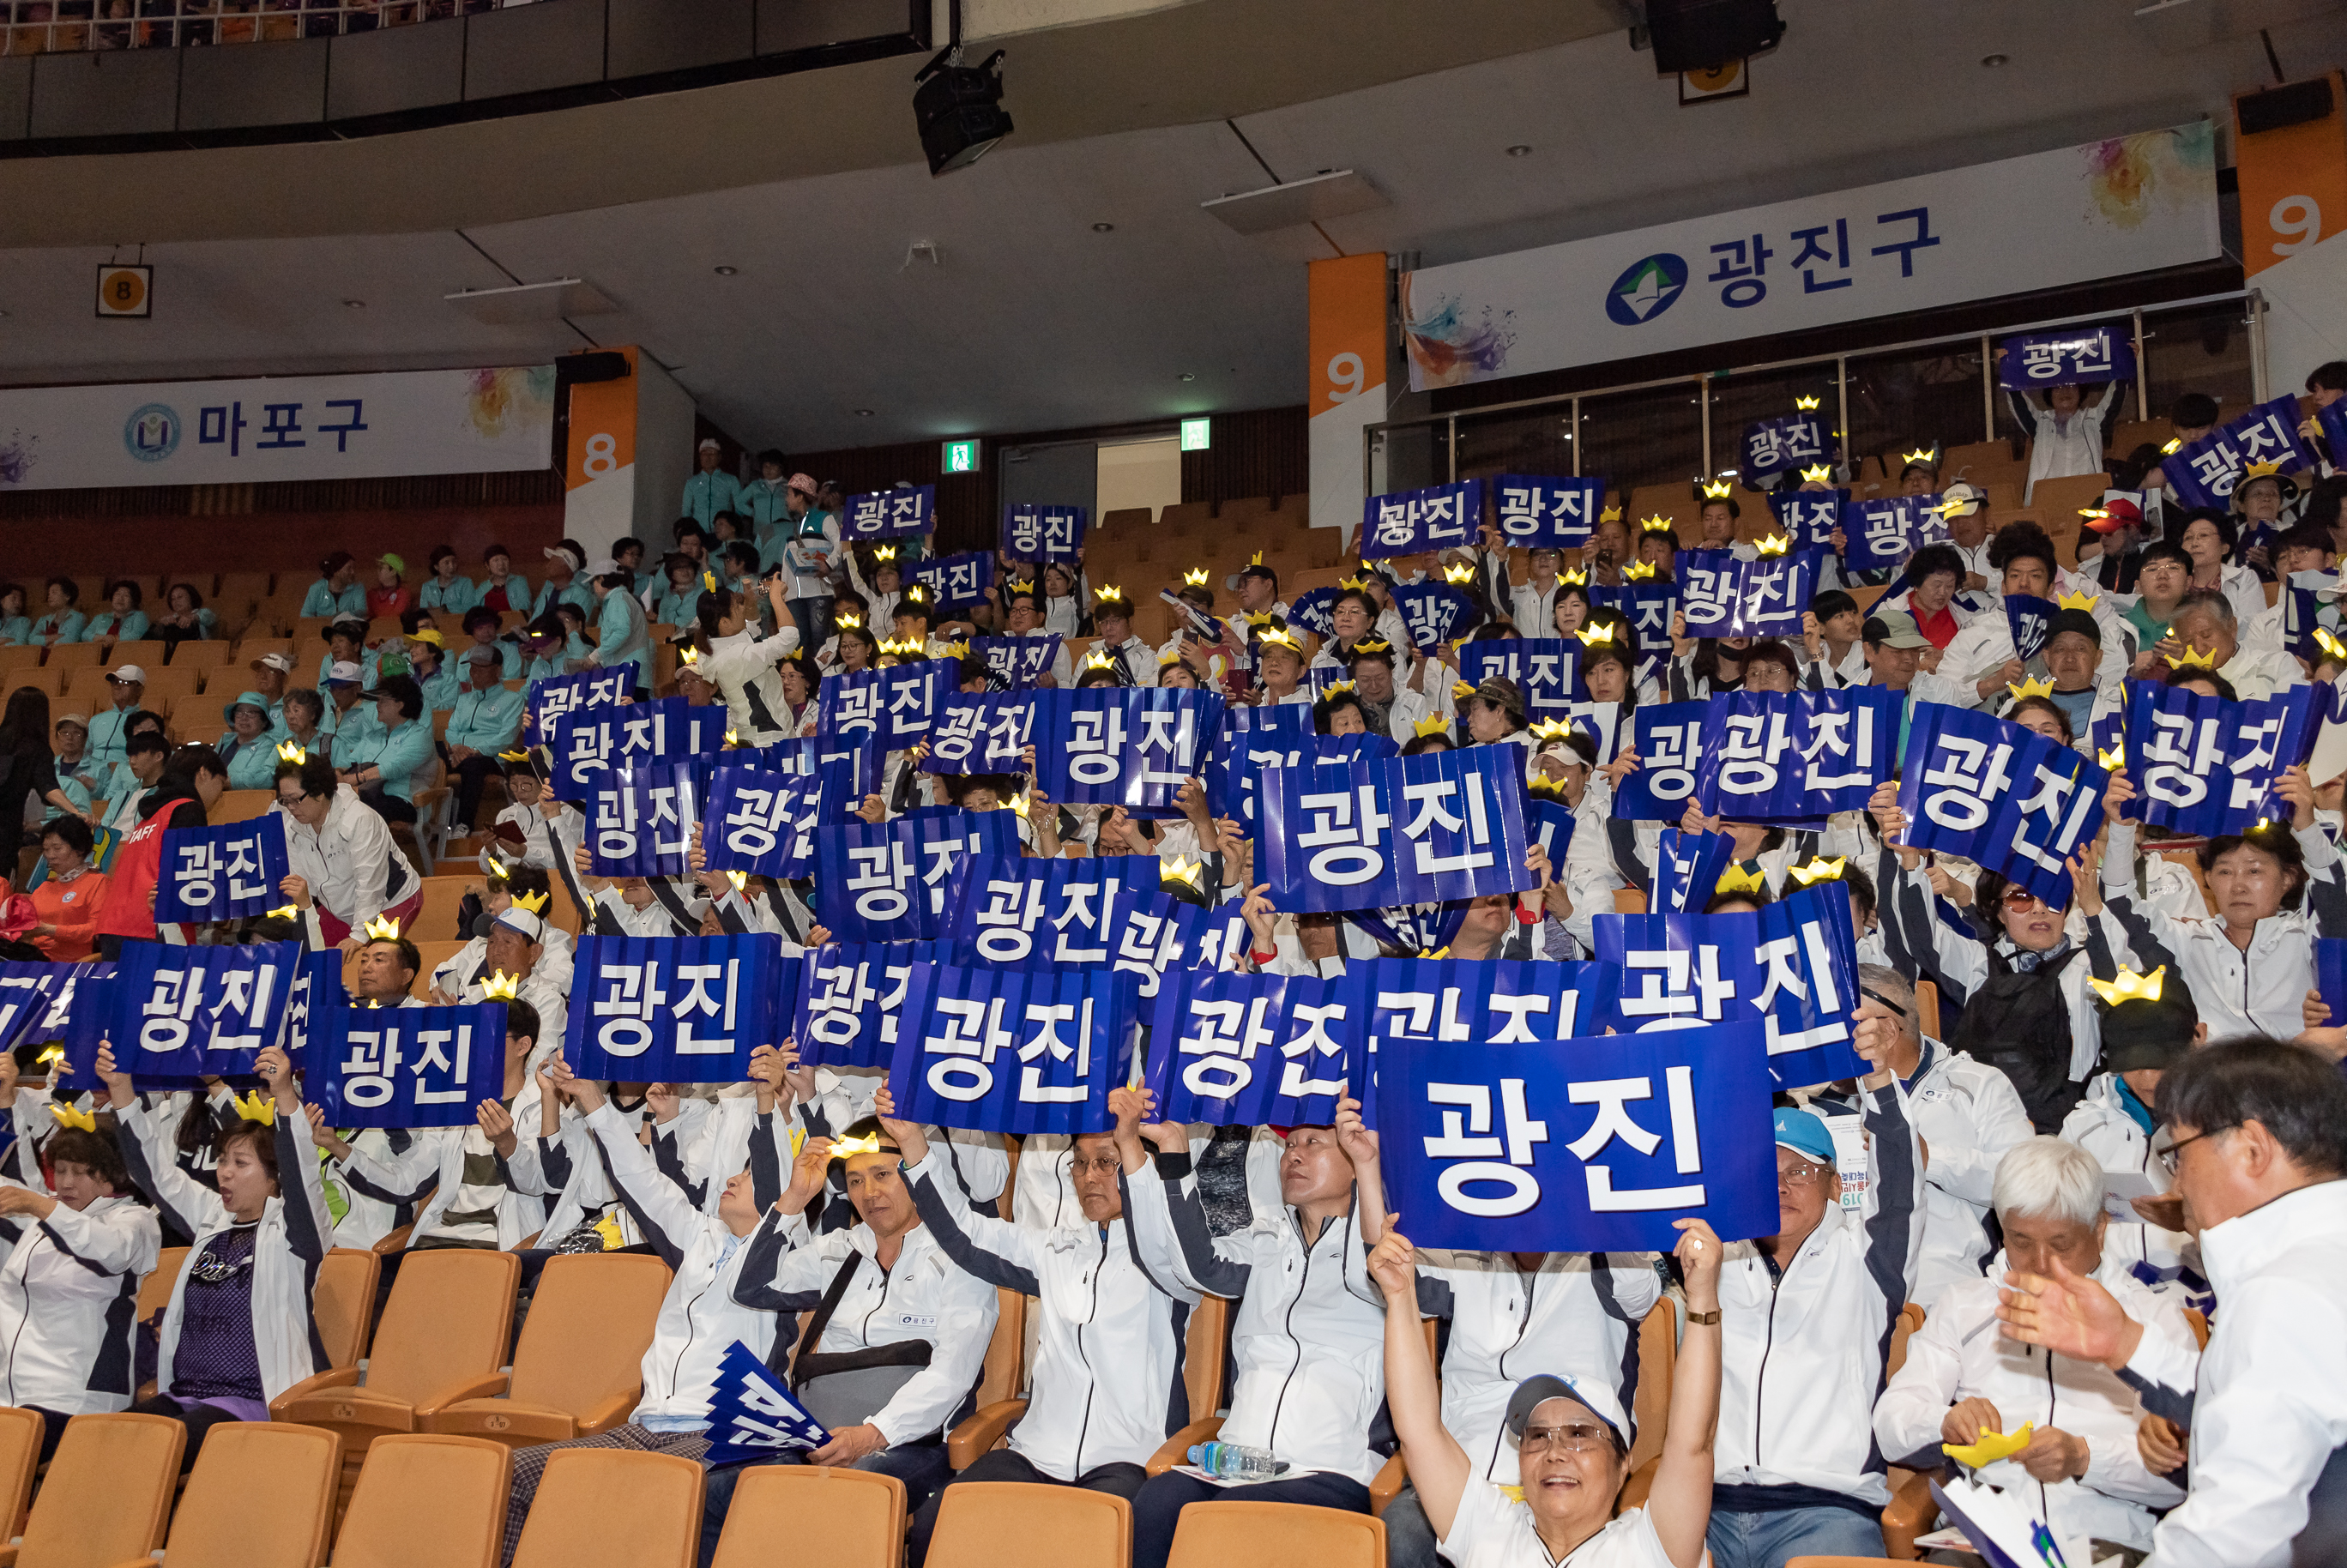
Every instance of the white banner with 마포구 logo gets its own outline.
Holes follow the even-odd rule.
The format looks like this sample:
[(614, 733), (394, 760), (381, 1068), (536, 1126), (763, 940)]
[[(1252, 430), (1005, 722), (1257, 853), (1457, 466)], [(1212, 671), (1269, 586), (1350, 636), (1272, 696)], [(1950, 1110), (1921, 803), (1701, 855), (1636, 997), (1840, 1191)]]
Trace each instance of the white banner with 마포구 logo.
[(554, 373), (550, 364), (328, 376), (128, 384), (0, 390), (0, 490), (255, 482), (539, 469), (551, 464)]
[(1411, 272), (1402, 275), (1400, 302), (1414, 391), (1717, 344), (2196, 262), (2217, 257), (2220, 248), (2212, 127), (2205, 121), (1729, 213)]

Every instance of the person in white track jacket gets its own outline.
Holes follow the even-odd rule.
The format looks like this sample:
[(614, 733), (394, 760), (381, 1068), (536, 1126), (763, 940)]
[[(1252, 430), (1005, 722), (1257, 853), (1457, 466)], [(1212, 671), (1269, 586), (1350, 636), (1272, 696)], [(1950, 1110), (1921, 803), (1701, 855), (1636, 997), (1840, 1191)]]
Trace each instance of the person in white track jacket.
[(349, 952), (364, 943), (366, 923), (386, 914), (405, 926), (422, 906), (422, 878), (394, 841), (384, 819), (349, 785), (338, 782), (330, 760), (314, 756), (301, 764), (280, 763), (275, 784), (281, 815), (284, 817), (290, 874), (280, 885), (283, 893), (299, 908), (313, 946), (341, 946)]
[(752, 1140), (746, 1167), (725, 1179), (715, 1215), (704, 1214), (638, 1141), (634, 1122), (611, 1107), (600, 1083), (575, 1078), (559, 1055), (547, 1064), (546, 1079), (583, 1114), (600, 1164), (641, 1235), (672, 1272), (641, 1367), (642, 1395), (626, 1425), (592, 1436), (516, 1450), (502, 1560), (511, 1562), (548, 1458), (560, 1449), (589, 1447), (663, 1452), (697, 1460), (704, 1453), (713, 1379), (727, 1350), (736, 1340), (763, 1358), (770, 1353), (779, 1321), (772, 1311), (741, 1306), (732, 1296), (761, 1214), (783, 1192), (783, 1165), (772, 1141)]
[[(2060, 1136), (2094, 1157), (2106, 1174), (2140, 1175), (2160, 1194), (2171, 1187), (2170, 1174), (2152, 1149), (2157, 1123), (2152, 1109), (2163, 1074), (2208, 1038), (2187, 987), (2172, 971), (2155, 970), (2151, 977), (2120, 977), (2139, 993), (2103, 1009), (2104, 1067), (2065, 1120)], [(2196, 1243), (2185, 1234), (2143, 1219), (2112, 1219), (2102, 1244), (2103, 1257), (2150, 1289), (2175, 1294), (2188, 1307), (2204, 1289)]]
[(1729, 1244), (1719, 1286), (1724, 1316), (1724, 1368), (1708, 1544), (1717, 1568), (1769, 1568), (1797, 1555), (1870, 1555), (1881, 1550), (1878, 1513), (1890, 1500), (1882, 1458), (1874, 1449), (1870, 1423), (1894, 1324), (1912, 1288), (1922, 1222), (1922, 1163), (1901, 1090), (1881, 1063), (1887, 1055), (1891, 1013), (1870, 999), (1860, 1009), (1857, 1047), (1878, 1070), (1860, 1084), (1870, 1151), (1865, 1207), (1855, 1214), (1841, 1209), (1834, 1145), (1823, 1119), (1804, 1108), (1779, 1108), (1775, 1120), (1782, 1229), (1774, 1236)]
[(133, 1348), (137, 1299), (142, 1277), (156, 1266), (160, 1231), (154, 1212), (137, 1202), (122, 1156), (110, 1137), (69, 1126), (55, 1134), (45, 1150), (55, 1184), (55, 1196), (11, 1183), (0, 1185), (0, 1230), (14, 1245), (0, 1270), (0, 1401), (36, 1411), (44, 1419), (43, 1460), (52, 1456), (67, 1420), (76, 1414), (117, 1412), (128, 1407), (134, 1394)]
[(1366, 1242), (1355, 1194), (1380, 1180), (1375, 1145), (1358, 1137), (1342, 1143), (1332, 1127), (1291, 1129), (1280, 1172), (1286, 1207), (1226, 1237), (1212, 1237), (1193, 1174), (1186, 1126), (1152, 1122), (1141, 1129), (1157, 1153), (1144, 1165), (1138, 1145), (1124, 1152), (1123, 1198), (1143, 1263), (1156, 1277), (1238, 1302), (1232, 1332), (1233, 1394), (1218, 1440), (1269, 1450), (1294, 1469), (1277, 1481), (1228, 1486), (1174, 1470), (1151, 1479), (1134, 1501), (1133, 1568), (1164, 1568), (1183, 1506), (1205, 1500), (1277, 1501), (1368, 1512), (1368, 1488), (1385, 1457), (1370, 1446), (1370, 1430), (1383, 1400), (1384, 1299), (1366, 1271)]
[(2219, 1305), (2204, 1353), (2148, 1330), (2107, 1287), (2053, 1259), (2046, 1274), (2010, 1273), (1999, 1314), (2007, 1335), (2061, 1355), (2102, 1363), (2135, 1389), (2144, 1409), (2188, 1431), (2189, 1476), (2187, 1498), (2157, 1524), (2145, 1568), (2309, 1568), (2347, 1563), (2347, 1084), (2333, 1061), (2303, 1047), (2256, 1038), (2220, 1042), (2191, 1052), (2161, 1078), (2157, 1110), (2175, 1141), (2166, 1154), (2176, 1182), (2175, 1220), (2196, 1226), (2205, 1268)]
[[(285, 1055), (274, 1046), (259, 1051), (254, 1066), (273, 1097), (273, 1122), (247, 1121), (220, 1136), (215, 1192), (178, 1170), (169, 1123), (138, 1102), (128, 1074), (116, 1071), (108, 1046), (101, 1045), (96, 1065), (118, 1119), (117, 1142), (132, 1181), (157, 1202), (162, 1219), (194, 1236), (192, 1247), (162, 1317), (156, 1395), (131, 1408), (180, 1420), (189, 1431), (181, 1468), (190, 1469), (210, 1428), (225, 1420), (268, 1420), (268, 1401), (329, 1366), (312, 1309), (317, 1275), (330, 1247), (332, 1223), (309, 1133), (322, 1113), (302, 1106)], [(290, 1168), (294, 1179), (282, 1194), (278, 1175)]]
[[(1124, 1218), (1119, 1192), (1120, 1141), (1138, 1145), (1138, 1101), (1127, 1096), (1116, 1133), (1076, 1137), (1071, 1163), (1081, 1222), (1044, 1230), (972, 1213), (942, 1153), (918, 1125), (891, 1119), (883, 1090), (881, 1127), (903, 1150), (915, 1201), (925, 1227), (958, 1267), (988, 1284), (1037, 1297), (1040, 1313), (1025, 1410), (1008, 1430), (1008, 1448), (981, 1454), (947, 1485), (986, 1482), (1058, 1483), (1133, 1498), (1147, 1478), (1143, 1467), (1168, 1437), (1188, 1423), (1187, 1393), (1182, 1376), (1183, 1327), (1200, 1294), (1144, 1269)], [(907, 1568), (921, 1568), (947, 1491), (941, 1487), (914, 1515), (908, 1538)]]
[(2181, 1488), (2150, 1471), (2137, 1451), (2138, 1398), (2134, 1391), (2101, 1364), (2058, 1355), (2002, 1337), (1994, 1327), (1999, 1291), (2007, 1268), (2042, 1274), (2053, 1257), (2105, 1285), (2130, 1316), (2184, 1352), (2198, 1348), (2178, 1298), (2159, 1296), (2127, 1276), (2125, 1261), (2104, 1252), (2103, 1173), (2092, 1155), (2060, 1138), (2033, 1137), (2007, 1153), (1995, 1172), (1996, 1208), (2006, 1248), (1987, 1276), (1945, 1291), (1909, 1342), (1905, 1360), (1875, 1408), (1873, 1430), (1883, 1454), (1894, 1463), (1932, 1470), (1945, 1462), (1942, 1444), (1970, 1445), (1984, 1432), (2018, 1433), (2026, 1422), (2034, 1427), (2026, 1450), (1979, 1470), (1980, 1481), (2015, 1493), (2063, 1541), (2090, 1538), (2147, 1550), (2155, 1515), (2182, 1500)]

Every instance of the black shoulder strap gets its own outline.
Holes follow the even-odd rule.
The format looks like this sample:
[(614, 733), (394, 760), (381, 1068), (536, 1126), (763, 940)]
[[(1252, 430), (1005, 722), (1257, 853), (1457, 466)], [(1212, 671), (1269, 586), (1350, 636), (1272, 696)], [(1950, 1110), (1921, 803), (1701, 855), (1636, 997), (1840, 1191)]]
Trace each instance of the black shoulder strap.
[(790, 1384), (794, 1390), (799, 1387), (805, 1360), (818, 1344), (862, 1259), (862, 1254), (852, 1248), (828, 1286), (803, 1335), (792, 1364)]

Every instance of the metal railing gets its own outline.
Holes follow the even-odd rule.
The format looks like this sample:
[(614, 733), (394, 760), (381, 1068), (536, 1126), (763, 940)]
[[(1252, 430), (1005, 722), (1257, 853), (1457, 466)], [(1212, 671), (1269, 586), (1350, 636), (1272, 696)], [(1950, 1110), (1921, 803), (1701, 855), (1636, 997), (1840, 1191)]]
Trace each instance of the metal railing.
[(202, 46), (292, 40), (358, 33), (494, 10), (532, 0), (353, 0), (344, 4), (320, 0), (0, 0), (0, 56)]
[(1583, 403), (1624, 394), (1686, 386), (1699, 410), (1701, 466), (1696, 481), (1729, 470), (1739, 431), (1714, 429), (1711, 392), (1722, 382), (1737, 376), (1803, 368), (1829, 369), (1837, 397), (1835, 436), (1850, 430), (1851, 363), (1944, 347), (1979, 353), (1981, 366), (1983, 442), (2000, 436), (1993, 343), (1998, 337), (2131, 316), (2137, 372), (2128, 400), (2137, 420), (2151, 418), (2146, 319), (2235, 301), (2245, 308), (2240, 323), (2248, 329), (2252, 389), (2256, 402), (2269, 397), (2263, 299), (2259, 290), (2246, 289), (2167, 301), (2131, 309), (2107, 310), (2017, 323), (1987, 333), (1955, 334), (1879, 344), (1832, 355), (1812, 355), (1488, 405), (1452, 412), (1373, 423), (1362, 428), (1365, 493), (1373, 496), (1412, 485), (1390, 486), (1385, 466), (1396, 436), (1422, 430), (1440, 441), (1439, 474), (1419, 483), (1448, 483), (1459, 479), (1460, 428), (1496, 417), (1549, 411), (1565, 416), (1573, 477), (1581, 473)]

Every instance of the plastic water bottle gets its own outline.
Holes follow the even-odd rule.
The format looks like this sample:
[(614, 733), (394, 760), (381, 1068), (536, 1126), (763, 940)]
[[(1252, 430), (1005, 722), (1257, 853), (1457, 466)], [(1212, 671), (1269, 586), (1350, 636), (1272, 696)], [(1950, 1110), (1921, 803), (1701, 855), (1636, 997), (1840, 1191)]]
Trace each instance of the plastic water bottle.
[(1265, 1449), (1217, 1440), (1192, 1446), (1188, 1454), (1190, 1464), (1214, 1478), (1267, 1481), (1291, 1468)]

